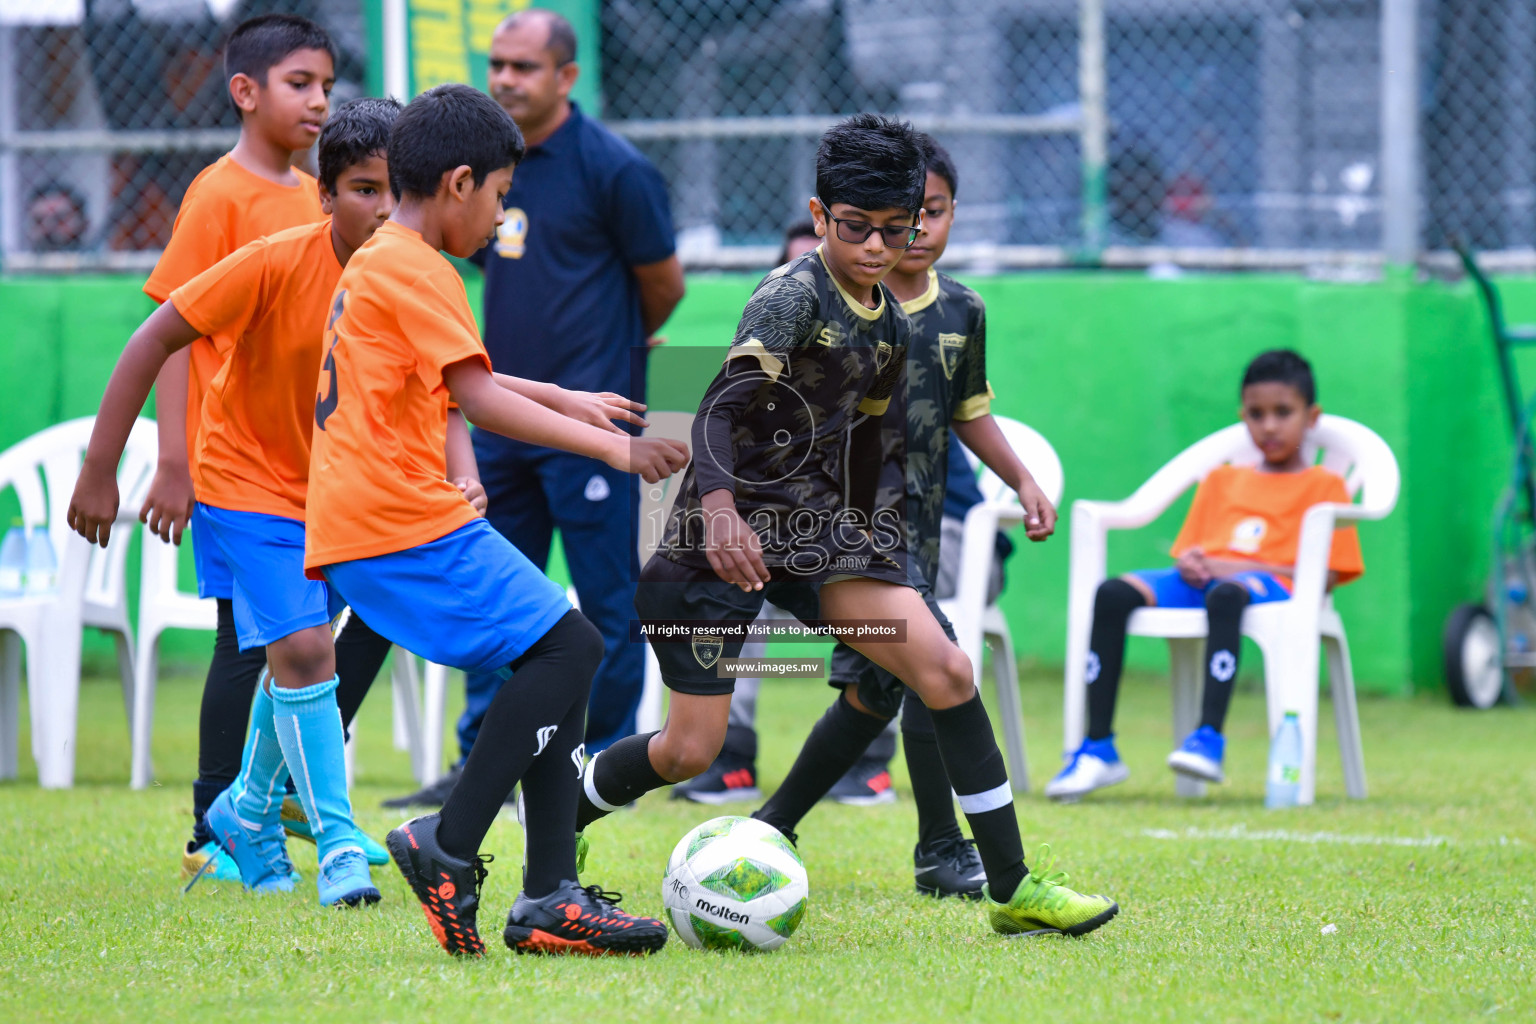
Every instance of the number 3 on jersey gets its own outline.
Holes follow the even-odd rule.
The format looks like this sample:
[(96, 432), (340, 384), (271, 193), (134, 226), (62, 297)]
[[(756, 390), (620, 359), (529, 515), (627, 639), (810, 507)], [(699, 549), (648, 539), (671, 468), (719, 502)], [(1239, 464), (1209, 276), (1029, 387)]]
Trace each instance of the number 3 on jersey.
[(327, 418), (336, 410), (339, 394), (338, 380), (334, 354), (337, 339), (334, 325), (343, 312), (346, 292), (343, 290), (338, 292), (327, 325), (326, 332), (329, 342), (321, 372), (329, 374), (328, 394), (317, 394), (315, 410), (315, 420), (318, 428), (324, 431)]

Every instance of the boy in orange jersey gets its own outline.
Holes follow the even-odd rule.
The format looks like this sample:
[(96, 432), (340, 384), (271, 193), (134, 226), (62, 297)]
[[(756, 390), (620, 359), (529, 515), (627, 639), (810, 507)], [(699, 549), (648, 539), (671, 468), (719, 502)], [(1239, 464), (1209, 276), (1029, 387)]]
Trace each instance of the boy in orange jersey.
[[(225, 44), (224, 60), (230, 98), (241, 119), (241, 136), (231, 151), (201, 172), (186, 190), (166, 249), (143, 288), (156, 303), (164, 303), (173, 291), (245, 244), (275, 232), (324, 219), (314, 178), (291, 166), (295, 155), (314, 145), (326, 116), (337, 53), (325, 30), (300, 16), (273, 14), (250, 19), (237, 26)], [(196, 513), (191, 469), (203, 395), (224, 359), (212, 338), (202, 338), (172, 356), (157, 381), (156, 398), (160, 464), (140, 517), (166, 541), (177, 543), (191, 521), (199, 595), (218, 600), (218, 628), (200, 713), (198, 778), (193, 787), (194, 836), (181, 856), (184, 875), (200, 870), (215, 851), (202, 817), (214, 798), (231, 782), (238, 765), (252, 694), (265, 659), (260, 648), (239, 651), (232, 605), (233, 588), (230, 570)]]
[[(1175, 567), (1138, 571), (1101, 583), (1096, 596), (1086, 674), (1089, 720), (1086, 738), (1044, 790), (1048, 798), (1073, 801), (1094, 790), (1124, 781), (1129, 774), (1114, 745), (1113, 718), (1130, 614), (1142, 607), (1206, 608), (1209, 619), (1201, 723), (1166, 760), (1172, 771), (1205, 781), (1224, 782), (1224, 722), (1238, 666), (1242, 615), (1249, 605), (1288, 600), (1304, 514), (1314, 503), (1350, 501), (1344, 480), (1324, 467), (1306, 461), (1304, 439), (1320, 414), (1311, 366), (1293, 350), (1262, 352), (1247, 367), (1241, 385), (1241, 417), (1263, 458), (1258, 466), (1220, 466), (1201, 481), (1172, 551)], [(1353, 524), (1335, 531), (1329, 562), (1329, 587), (1351, 581), (1364, 572), (1357, 532)]]
[[(351, 254), (369, 238), (392, 210), (385, 149), (399, 103), (365, 98), (346, 105), (328, 124), (321, 138), (319, 201), (329, 218), (276, 233), (250, 243), (175, 290), (132, 338), (109, 384), (70, 510), (72, 525), (90, 539), (104, 541), (118, 501), (113, 471), (131, 424), (157, 373), (172, 354), (209, 337), (226, 358), (205, 395), (193, 466), (195, 486), (208, 537), (232, 567), (232, 614), (240, 646), (265, 652), (276, 688), (259, 687), (245, 760), (265, 746), (277, 753), (278, 771), (258, 779), (246, 772), (213, 802), (207, 824), (221, 845), (229, 842), (237, 878), (257, 890), (292, 889), (279, 811), (289, 763), (305, 765), (296, 788), (307, 827), (319, 847), (321, 903), (377, 901), (378, 893), (367, 876), (365, 838), (353, 829), (343, 784), (338, 800), (314, 778), (345, 767), (327, 762), (314, 742), (304, 751), (305, 718), (338, 719), (336, 672), (325, 587), (303, 579), (303, 518), (309, 468), (311, 387), (321, 361), (324, 324), (332, 290)], [(354, 680), (342, 719), (350, 719), (379, 664), (377, 658)], [(467, 431), (460, 419), (458, 464), (448, 471), (472, 478)], [(220, 813), (254, 823), (257, 842), (240, 845), (240, 829), (220, 826)]]
[(534, 444), (578, 452), (653, 482), (683, 467), (686, 446), (604, 430), (540, 405), (539, 398), (560, 388), (493, 374), (460, 278), (442, 252), (466, 258), (482, 246), (503, 219), (502, 202), (525, 148), (519, 129), (495, 101), (466, 85), (441, 85), (417, 97), (398, 118), (390, 138), (390, 178), (398, 202), (395, 213), (345, 268), (332, 305), (330, 343), (320, 376), (307, 508), (306, 565), (388, 639), (433, 661), (505, 678), (442, 812), (411, 820), (388, 834), (389, 851), (420, 901), (435, 936), (449, 954), (483, 955), (476, 919), (486, 860), (479, 847), (512, 787), (521, 782), (526, 832), (523, 890), (510, 912), (503, 939), (517, 952), (641, 953), (660, 949), (667, 936), (662, 922), (623, 913), (614, 894), (577, 883), (574, 825), (587, 694), (604, 649), (601, 635), (530, 561), (470, 509), (443, 476), (440, 461), (450, 399), (479, 427)]

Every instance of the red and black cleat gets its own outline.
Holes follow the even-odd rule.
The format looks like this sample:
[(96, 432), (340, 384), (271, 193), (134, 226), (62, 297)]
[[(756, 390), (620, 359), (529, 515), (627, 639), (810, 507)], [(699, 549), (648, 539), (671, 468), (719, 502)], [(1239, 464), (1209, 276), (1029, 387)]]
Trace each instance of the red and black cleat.
[(581, 887), (575, 882), (564, 882), (553, 893), (536, 901), (520, 893), (509, 914), (504, 936), (507, 946), (519, 954), (639, 955), (656, 952), (664, 946), (667, 938), (667, 927), (659, 920), (627, 914), (618, 908), (621, 896), (594, 886)]
[(445, 950), (452, 955), (483, 956), (486, 948), (475, 926), (480, 890), (487, 873), (485, 864), (494, 859), (489, 855), (466, 861), (447, 854), (436, 841), (440, 816), (435, 813), (410, 820), (387, 834), (386, 844), (394, 861), (422, 906), (433, 934)]

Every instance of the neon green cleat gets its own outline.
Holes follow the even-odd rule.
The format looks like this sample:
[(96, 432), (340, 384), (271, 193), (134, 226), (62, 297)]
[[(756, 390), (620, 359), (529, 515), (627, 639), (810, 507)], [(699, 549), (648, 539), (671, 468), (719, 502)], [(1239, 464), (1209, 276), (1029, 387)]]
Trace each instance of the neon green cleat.
[[(300, 802), (292, 796), (286, 796), (283, 801), (280, 811), (280, 819), (285, 832), (289, 835), (311, 843), (315, 841), (309, 822)], [(388, 851), (381, 845), (363, 832), (361, 828), (355, 828), (357, 839), (369, 865), (379, 866), (390, 863)]]
[(578, 878), (585, 870), (586, 862), (590, 847), (590, 844), (583, 832), (576, 832), (576, 867)]
[(1091, 932), (1115, 917), (1119, 910), (1118, 903), (1103, 895), (1084, 895), (1065, 886), (1068, 877), (1065, 872), (1053, 871), (1054, 859), (1049, 857), (1049, 845), (1042, 844), (1037, 855), (1038, 866), (1021, 882), (1010, 900), (1005, 904), (994, 902), (987, 887), (982, 888), (987, 900), (988, 919), (994, 931), (1006, 935), (1068, 934), (1076, 936)]

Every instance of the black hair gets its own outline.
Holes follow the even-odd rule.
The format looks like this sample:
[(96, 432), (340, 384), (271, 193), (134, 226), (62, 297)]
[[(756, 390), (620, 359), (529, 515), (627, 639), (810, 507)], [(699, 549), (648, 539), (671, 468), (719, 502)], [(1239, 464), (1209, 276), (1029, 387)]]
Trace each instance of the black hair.
[(1242, 380), (1242, 389), (1255, 384), (1275, 382), (1287, 385), (1295, 389), (1310, 407), (1316, 402), (1316, 387), (1312, 368), (1309, 362), (1293, 350), (1285, 349), (1264, 351), (1248, 364)]
[(931, 136), (926, 133), (919, 133), (919, 143), (926, 165), (926, 173), (935, 173), (948, 185), (952, 199), (957, 198), (958, 194), (957, 185), (958, 179), (953, 161), (948, 151)]
[(859, 113), (839, 122), (825, 132), (819, 143), (816, 159), (816, 184), (818, 196), (828, 209), (839, 202), (868, 211), (896, 208), (916, 212), (922, 205), (926, 173), (918, 132), (908, 123), (870, 113)]
[(526, 148), (521, 131), (502, 107), (485, 93), (464, 84), (450, 83), (434, 87), (413, 99), (396, 119), (389, 138), (388, 152), (390, 187), (397, 200), (406, 195), (428, 197), (435, 195), (444, 173), (467, 164), (477, 189), (492, 171), (521, 162)]
[(233, 31), (226, 42), (224, 50), (224, 70), (226, 82), (237, 74), (244, 74), (264, 86), (270, 69), (293, 53), (302, 50), (320, 50), (329, 54), (334, 65), (338, 58), (337, 50), (330, 36), (321, 26), (306, 18), (290, 14), (265, 14), (242, 21)]
[(789, 243), (798, 237), (816, 237), (816, 226), (814, 220), (807, 218), (792, 223), (785, 229), (778, 264), (781, 265), (801, 254), (789, 252)]
[(530, 8), (510, 14), (498, 25), (497, 31), (511, 27), (525, 19), (536, 18), (547, 25), (549, 34), (544, 48), (553, 55), (557, 68), (575, 60), (577, 52), (577, 39), (572, 25), (562, 14), (543, 8)]
[(334, 196), (338, 179), (343, 172), (371, 156), (386, 154), (392, 125), (404, 108), (396, 99), (365, 97), (349, 101), (336, 109), (327, 120), (321, 133), (318, 146), (318, 164), (320, 183)]

